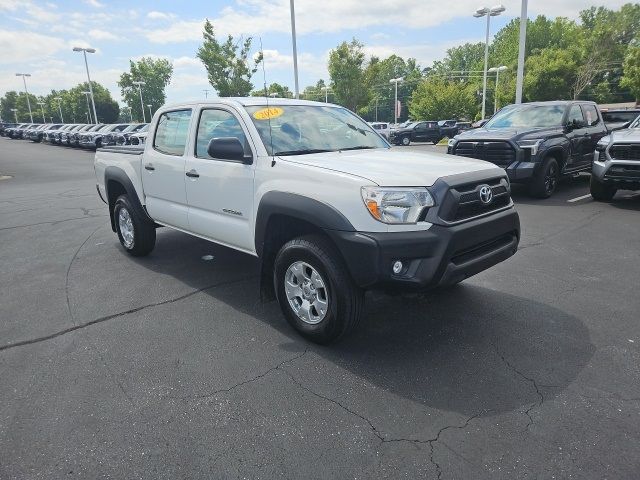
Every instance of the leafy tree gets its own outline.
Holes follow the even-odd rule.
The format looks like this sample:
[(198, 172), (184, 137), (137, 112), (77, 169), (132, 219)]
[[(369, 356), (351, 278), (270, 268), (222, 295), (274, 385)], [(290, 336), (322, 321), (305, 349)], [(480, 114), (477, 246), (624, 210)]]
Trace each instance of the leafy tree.
[(331, 80), (331, 87), (337, 102), (355, 112), (358, 106), (366, 104), (369, 99), (369, 91), (363, 87), (364, 79), (364, 67), (365, 55), (363, 51), (363, 45), (354, 38), (350, 43), (344, 42), (339, 45), (336, 49), (331, 50), (329, 57), (328, 69)]
[[(276, 96), (280, 98), (293, 98), (293, 92), (287, 87), (274, 82), (268, 86), (267, 90), (267, 94)], [(265, 95), (264, 87), (263, 89), (258, 89), (251, 92), (251, 96), (257, 97), (261, 97)]]
[(433, 120), (450, 119), (473, 118), (477, 110), (475, 91), (472, 86), (459, 81), (450, 81), (439, 78), (429, 78), (418, 85), (411, 98), (409, 105), (410, 118), (418, 119)]
[[(305, 88), (301, 94), (301, 98), (308, 100), (319, 101), (324, 101), (325, 97), (325, 92), (324, 88), (327, 87), (324, 80), (321, 79), (316, 82), (316, 85), (309, 86), (305, 87)], [(330, 88), (327, 95), (329, 102), (335, 102), (335, 96), (333, 96), (333, 93)]]
[(628, 88), (635, 97), (637, 103), (640, 99), (640, 46), (634, 46), (629, 48), (628, 52), (625, 58), (623, 67), (624, 71), (624, 74), (621, 81), (621, 86)]
[(543, 49), (539, 54), (530, 56), (525, 62), (526, 74), (524, 81), (523, 93), (527, 100), (532, 101), (558, 100), (571, 98), (571, 90), (574, 80), (577, 66), (575, 56), (566, 50), (554, 49)]
[(207, 70), (209, 82), (221, 97), (238, 96), (247, 96), (251, 93), (253, 86), (251, 79), (262, 59), (262, 52), (255, 59), (251, 67), (248, 60), (253, 38), (249, 36), (240, 46), (230, 34), (223, 44), (216, 39), (213, 25), (206, 19), (203, 35), (204, 40), (196, 55), (202, 62)]
[[(165, 102), (166, 98), (165, 91), (166, 87), (170, 82), (173, 71), (173, 66), (167, 59), (154, 59), (149, 57), (145, 57), (136, 62), (130, 60), (130, 67), (129, 71), (122, 74), (118, 82), (124, 102), (131, 110), (133, 118), (142, 121), (144, 116), (148, 116), (148, 109), (147, 104), (151, 104), (151, 110), (154, 111), (161, 107)], [(141, 81), (146, 82), (142, 87), (142, 93), (145, 115), (142, 114), (139, 87), (132, 82)]]

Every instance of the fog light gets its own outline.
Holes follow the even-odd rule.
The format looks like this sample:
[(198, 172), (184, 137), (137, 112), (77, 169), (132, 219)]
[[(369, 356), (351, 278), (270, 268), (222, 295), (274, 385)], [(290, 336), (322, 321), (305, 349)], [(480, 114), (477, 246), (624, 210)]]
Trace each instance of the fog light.
[(394, 274), (398, 274), (402, 271), (403, 267), (403, 265), (401, 261), (395, 261), (393, 264), (392, 269)]

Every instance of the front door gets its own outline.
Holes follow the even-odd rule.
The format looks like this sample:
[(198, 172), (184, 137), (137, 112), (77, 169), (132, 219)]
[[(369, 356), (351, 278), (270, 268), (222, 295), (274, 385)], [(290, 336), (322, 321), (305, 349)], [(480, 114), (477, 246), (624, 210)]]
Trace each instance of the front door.
[(142, 178), (147, 211), (152, 218), (160, 223), (183, 229), (188, 229), (188, 209), (185, 188), (185, 151), (192, 112), (190, 108), (163, 113), (159, 118), (151, 145), (147, 145), (142, 160)]
[(250, 252), (255, 251), (251, 224), (253, 217), (253, 199), (255, 163), (249, 164), (210, 157), (207, 151), (210, 140), (214, 138), (235, 137), (245, 146), (245, 154), (251, 157), (252, 153), (245, 127), (240, 119), (232, 111), (225, 108), (206, 108), (201, 111), (198, 122), (194, 149), (187, 154), (185, 172), (188, 176), (186, 180), (186, 190), (189, 209), (189, 222), (191, 231), (216, 242)]

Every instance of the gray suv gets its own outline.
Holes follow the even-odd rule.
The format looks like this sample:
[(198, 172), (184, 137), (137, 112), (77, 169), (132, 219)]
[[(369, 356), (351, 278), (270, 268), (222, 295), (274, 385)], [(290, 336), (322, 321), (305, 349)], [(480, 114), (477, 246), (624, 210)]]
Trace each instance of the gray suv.
[(593, 198), (598, 201), (610, 201), (619, 189), (636, 190), (640, 189), (640, 117), (637, 117), (627, 129), (614, 131), (600, 140), (597, 145), (592, 168), (590, 191)]

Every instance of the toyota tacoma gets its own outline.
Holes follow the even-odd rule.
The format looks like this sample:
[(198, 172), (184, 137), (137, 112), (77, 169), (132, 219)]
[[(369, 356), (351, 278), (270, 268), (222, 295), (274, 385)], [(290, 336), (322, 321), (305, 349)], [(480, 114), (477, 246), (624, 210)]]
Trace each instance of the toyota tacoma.
[(139, 257), (154, 250), (157, 226), (170, 227), (258, 257), (261, 263), (261, 295), (264, 300), (277, 299), (288, 322), (302, 335), (317, 343), (330, 343), (353, 329), (360, 319), (366, 289), (419, 290), (451, 286), (514, 255), (520, 238), (519, 218), (511, 199), (509, 181), (504, 171), (491, 163), (472, 159), (394, 149), (364, 121), (343, 107), (308, 101), (249, 97), (165, 106), (154, 113), (145, 146), (108, 147), (96, 150), (95, 161), (98, 194), (108, 206), (112, 227), (125, 251)]

